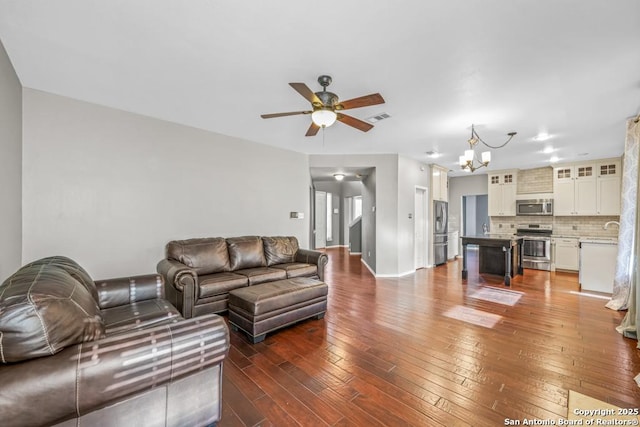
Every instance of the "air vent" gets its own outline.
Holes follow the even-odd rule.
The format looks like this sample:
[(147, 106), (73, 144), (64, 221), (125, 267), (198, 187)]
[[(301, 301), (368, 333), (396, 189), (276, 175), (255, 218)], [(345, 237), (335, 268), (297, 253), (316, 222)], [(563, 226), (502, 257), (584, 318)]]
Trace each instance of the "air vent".
[(388, 113), (381, 113), (381, 114), (370, 117), (366, 119), (368, 122), (372, 123), (376, 123), (382, 120), (387, 119), (391, 117)]

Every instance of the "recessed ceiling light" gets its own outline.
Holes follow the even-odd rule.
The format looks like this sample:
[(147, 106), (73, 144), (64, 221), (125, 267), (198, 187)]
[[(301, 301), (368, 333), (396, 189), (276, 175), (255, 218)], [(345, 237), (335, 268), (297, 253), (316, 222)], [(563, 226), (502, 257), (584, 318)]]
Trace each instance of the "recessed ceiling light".
[(548, 160), (552, 163), (558, 162), (559, 160), (559, 158), (557, 156), (553, 156)]
[(544, 154), (549, 154), (553, 152), (554, 152), (554, 148), (550, 146), (546, 147), (545, 147), (543, 151)]
[(551, 138), (551, 137), (552, 136), (545, 132), (542, 132), (533, 138), (536, 141), (545, 141)]

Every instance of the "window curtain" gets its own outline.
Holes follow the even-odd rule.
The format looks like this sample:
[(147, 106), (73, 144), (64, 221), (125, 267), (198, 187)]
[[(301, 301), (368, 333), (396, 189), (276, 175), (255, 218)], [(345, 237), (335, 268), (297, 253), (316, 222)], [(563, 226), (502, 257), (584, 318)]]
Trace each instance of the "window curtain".
[[(640, 324), (640, 313), (637, 308), (640, 307), (640, 283), (638, 254), (640, 238), (640, 215), (636, 214), (640, 211), (640, 205), (637, 197), (634, 196), (635, 214), (632, 222), (635, 228), (631, 234), (632, 240), (629, 267), (629, 288), (626, 300), (627, 302), (628, 310), (620, 325), (615, 329), (626, 337), (638, 340), (638, 327)], [(640, 115), (634, 120), (630, 120), (627, 127), (627, 138), (625, 148), (625, 158), (627, 155), (627, 147), (630, 139), (633, 141), (631, 145), (635, 144), (634, 155), (636, 159), (635, 164), (635, 189), (633, 194), (637, 196), (637, 189), (640, 184), (640, 177), (638, 174), (638, 144), (640, 140)], [(640, 373), (634, 379), (636, 383), (640, 386)], [(640, 348), (640, 341), (638, 341), (637, 348)], [(621, 267), (619, 261), (617, 267)], [(625, 191), (624, 185), (622, 190)]]
[(622, 193), (622, 200), (618, 244), (618, 252), (616, 270), (613, 286), (612, 298), (605, 306), (616, 311), (628, 309), (632, 298), (631, 291), (633, 287), (633, 274), (637, 268), (635, 264), (638, 252), (636, 245), (636, 232), (638, 228), (637, 202), (638, 186), (638, 162), (640, 142), (640, 123), (634, 122), (638, 118), (628, 120), (625, 144), (623, 166)]

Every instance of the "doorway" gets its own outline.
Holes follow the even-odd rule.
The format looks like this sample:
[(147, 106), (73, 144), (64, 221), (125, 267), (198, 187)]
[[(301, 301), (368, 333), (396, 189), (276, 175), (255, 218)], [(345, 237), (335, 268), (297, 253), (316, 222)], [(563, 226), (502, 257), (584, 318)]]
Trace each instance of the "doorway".
[(427, 246), (428, 248), (428, 229), (427, 225), (428, 213), (428, 196), (426, 188), (416, 186), (415, 191), (414, 210), (415, 214), (414, 221), (414, 239), (415, 269), (418, 269), (427, 267), (428, 261)]
[(315, 249), (326, 247), (327, 225), (327, 193), (323, 191), (315, 191), (315, 222), (314, 227), (315, 245)]
[(462, 220), (461, 228), (463, 236), (483, 235), (483, 225), (489, 228), (490, 220), (488, 213), (488, 195), (468, 195), (466, 196), (462, 196)]

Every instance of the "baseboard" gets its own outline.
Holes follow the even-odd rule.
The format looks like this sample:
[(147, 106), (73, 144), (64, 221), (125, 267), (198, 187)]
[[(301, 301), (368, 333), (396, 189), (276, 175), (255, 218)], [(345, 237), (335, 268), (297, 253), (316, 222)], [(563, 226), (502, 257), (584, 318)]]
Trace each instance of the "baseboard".
[(361, 258), (361, 263), (365, 264), (364, 265), (375, 278), (376, 274), (374, 270), (367, 264), (363, 258)]
[(362, 253), (360, 252), (349, 252), (349, 255), (362, 255)]
[(395, 274), (375, 274), (376, 278), (394, 278), (403, 277), (415, 273), (415, 270), (411, 270), (403, 273)]
[(377, 274), (361, 257), (361, 261), (373, 276), (377, 278), (396, 278), (405, 276), (416, 273), (415, 272), (415, 270), (413, 270), (397, 274)]

